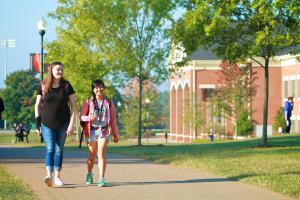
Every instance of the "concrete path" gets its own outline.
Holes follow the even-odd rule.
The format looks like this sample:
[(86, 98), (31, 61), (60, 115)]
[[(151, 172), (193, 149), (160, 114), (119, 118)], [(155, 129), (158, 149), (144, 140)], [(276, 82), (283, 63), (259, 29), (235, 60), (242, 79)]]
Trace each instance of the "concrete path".
[[(45, 174), (43, 160), (44, 148), (19, 148), (0, 145), (0, 163), (5, 165), (11, 173), (17, 176), (30, 186), (39, 199), (46, 200), (58, 199), (71, 200), (81, 199), (88, 200), (115, 200), (186, 200), (284, 200), (292, 199), (283, 195), (253, 186), (233, 181), (206, 173), (202, 173), (188, 169), (174, 166), (157, 164), (144, 160), (120, 155), (108, 154), (108, 163), (106, 177), (111, 186), (103, 188), (99, 187), (95, 184), (88, 186), (84, 184), (86, 171), (86, 152), (78, 150), (66, 150), (62, 174), (62, 178), (66, 184), (64, 187), (56, 187), (50, 188), (43, 184), (43, 178)], [(97, 164), (94, 169), (94, 176), (98, 178)]]

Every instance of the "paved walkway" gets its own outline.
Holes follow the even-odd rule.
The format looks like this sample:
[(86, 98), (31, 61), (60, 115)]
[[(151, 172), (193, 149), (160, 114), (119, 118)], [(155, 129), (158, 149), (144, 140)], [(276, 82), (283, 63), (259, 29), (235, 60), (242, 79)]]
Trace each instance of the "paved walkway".
[[(158, 200), (156, 199), (165, 200), (236, 200), (290, 200), (286, 196), (253, 186), (233, 181), (212, 175), (174, 166), (157, 164), (144, 160), (120, 155), (108, 154), (108, 163), (106, 177), (112, 187), (101, 188), (94, 184), (88, 186), (84, 184), (86, 168), (85, 163), (86, 152), (78, 150), (66, 150), (63, 168), (62, 177), (66, 185), (62, 187), (49, 188), (45, 186), (42, 180), (45, 174), (43, 160), (44, 148), (19, 148), (0, 145), (0, 163), (6, 165), (9, 171), (20, 178), (30, 186), (39, 199), (46, 200), (58, 199), (71, 200), (81, 199), (88, 200), (115, 200)], [(94, 170), (94, 176), (98, 178), (97, 165)]]

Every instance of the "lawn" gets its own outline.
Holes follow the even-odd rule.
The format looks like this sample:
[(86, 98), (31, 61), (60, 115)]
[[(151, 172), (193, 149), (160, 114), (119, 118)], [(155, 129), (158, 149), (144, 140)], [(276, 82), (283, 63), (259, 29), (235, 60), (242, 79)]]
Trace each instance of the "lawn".
[(140, 157), (160, 163), (179, 165), (188, 168), (192, 168), (201, 171), (208, 171), (221, 176), (263, 187), (295, 198), (300, 199), (300, 135), (286, 135), (282, 136), (274, 137), (269, 138), (268, 143), (271, 147), (266, 148), (258, 147), (260, 140), (254, 139), (243, 141), (224, 141), (211, 143), (191, 144), (169, 145), (144, 145), (140, 147), (129, 145), (110, 145), (109, 152), (126, 154)]
[(1, 176), (0, 183), (0, 199), (11, 200), (21, 199), (24, 200), (32, 200), (37, 199), (37, 198), (29, 188), (17, 178), (9, 174), (6, 169), (2, 166), (0, 164), (0, 178)]

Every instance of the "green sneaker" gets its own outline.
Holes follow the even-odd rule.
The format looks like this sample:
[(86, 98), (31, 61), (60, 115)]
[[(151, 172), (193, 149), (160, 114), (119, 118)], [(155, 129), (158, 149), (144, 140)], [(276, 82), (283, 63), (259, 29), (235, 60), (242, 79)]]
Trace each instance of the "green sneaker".
[(88, 173), (86, 176), (86, 184), (88, 185), (89, 184), (93, 184), (93, 174), (92, 173)]
[(98, 181), (98, 186), (103, 187), (107, 187), (108, 185), (108, 184), (105, 180), (104, 178), (100, 178), (99, 183)]

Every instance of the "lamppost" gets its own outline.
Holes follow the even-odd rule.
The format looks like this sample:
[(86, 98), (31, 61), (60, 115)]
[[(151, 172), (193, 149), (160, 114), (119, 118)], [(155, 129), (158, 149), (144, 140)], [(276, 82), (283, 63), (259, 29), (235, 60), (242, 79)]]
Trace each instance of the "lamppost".
[(39, 31), (39, 33), (41, 36), (41, 48), (40, 59), (41, 73), (40, 71), (41, 75), (41, 81), (43, 81), (44, 67), (44, 61), (43, 44), (43, 36), (45, 35), (46, 31), (46, 26), (47, 24), (43, 17), (42, 19), (41, 19), (37, 22), (37, 26)]
[(148, 97), (145, 99), (146, 108), (146, 112), (147, 110), (146, 115), (147, 129), (146, 133), (147, 137), (147, 141), (148, 143), (149, 133), (149, 107), (148, 107), (150, 103), (150, 101)]
[(5, 48), (5, 81), (7, 77), (7, 48), (12, 48), (16, 46), (16, 41), (13, 39), (3, 39), (5, 40), (1, 40), (0, 46), (4, 46)]
[[(13, 39), (3, 39), (5, 40), (1, 40), (0, 45), (1, 46), (5, 47), (5, 81), (7, 78), (7, 48), (14, 48), (16, 45), (16, 41)], [(4, 122), (4, 129), (7, 129), (6, 124), (6, 119)]]
[[(39, 31), (39, 33), (41, 36), (41, 45), (40, 60), (40, 64), (41, 72), (40, 70), (41, 76), (41, 82), (43, 81), (44, 67), (44, 61), (43, 44), (43, 36), (45, 35), (46, 31), (46, 22), (43, 17), (42, 19), (40, 19), (37, 23), (37, 27)], [(43, 137), (41, 137), (41, 143), (43, 143)]]
[(121, 122), (120, 115), (121, 105), (122, 105), (120, 101), (117, 102), (118, 111), (117, 112), (118, 116), (118, 120), (117, 120), (119, 123), (119, 127), (117, 128), (120, 128)]

